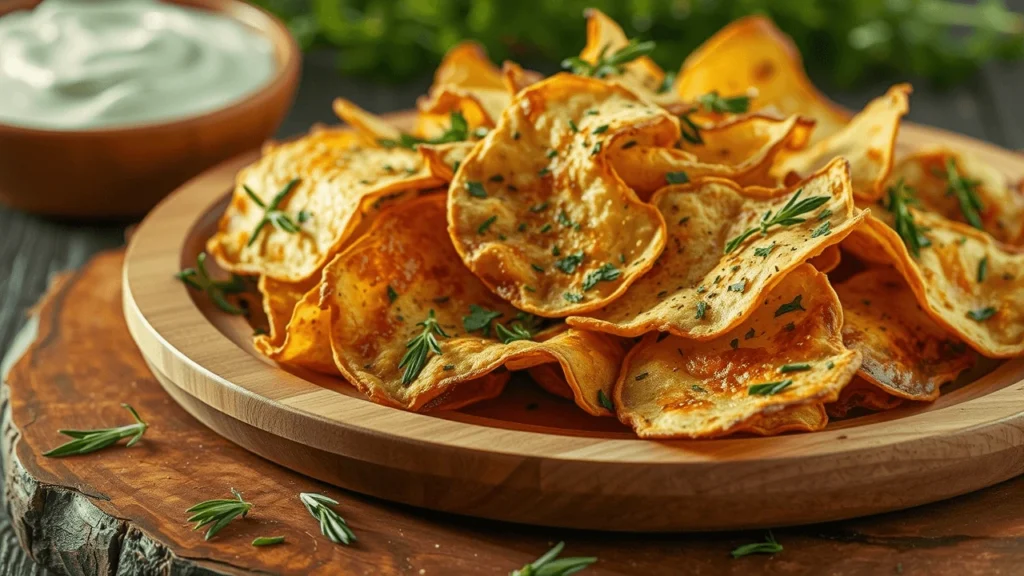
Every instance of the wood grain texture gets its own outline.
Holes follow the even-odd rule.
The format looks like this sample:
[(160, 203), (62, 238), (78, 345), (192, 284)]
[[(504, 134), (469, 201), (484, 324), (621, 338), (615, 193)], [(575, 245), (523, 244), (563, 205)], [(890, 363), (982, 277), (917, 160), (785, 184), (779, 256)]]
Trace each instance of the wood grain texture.
[[(762, 539), (763, 532), (675, 535), (630, 535), (538, 528), (465, 518), (395, 505), (325, 486), (256, 457), (205, 428), (170, 400), (135, 350), (121, 315), (117, 279), (122, 254), (104, 253), (53, 291), (40, 311), (38, 336), (5, 385), (4, 452), (13, 520), (34, 558), (49, 568), (72, 574), (247, 574), (504, 575), (539, 555), (554, 542), (565, 539), (569, 554), (599, 556), (599, 562), (584, 574), (609, 575), (713, 574), (948, 575), (1016, 574), (1024, 558), (1024, 477), (967, 496), (895, 514), (808, 527), (775, 530), (785, 551), (773, 557), (753, 556), (733, 561), (727, 553), (736, 546)], [(130, 449), (119, 447), (88, 456), (57, 460), (40, 458), (40, 452), (62, 441), (55, 430), (63, 426), (92, 427), (126, 420), (120, 401), (131, 401), (152, 425), (142, 442)], [(198, 500), (224, 495), (233, 485), (256, 505), (251, 516), (224, 529), (212, 542), (206, 542), (184, 522), (184, 508)], [(338, 507), (360, 538), (358, 545), (348, 548), (326, 542), (294, 496), (302, 490), (322, 491), (341, 501)], [(249, 544), (253, 536), (284, 533), (289, 543), (275, 548), (254, 549)]]
[[(1024, 472), (1024, 359), (1014, 360), (933, 402), (834, 423), (824, 432), (768, 438), (735, 438), (713, 441), (645, 442), (599, 418), (576, 419), (562, 411), (534, 411), (530, 421), (523, 406), (504, 396), (485, 404), (492, 409), (421, 415), (375, 405), (337, 380), (287, 372), (255, 354), (250, 343), (251, 328), (240, 318), (219, 314), (206, 299), (173, 280), (173, 273), (194, 261), (223, 205), (237, 169), (252, 160), (246, 157), (219, 167), (194, 180), (156, 208), (139, 227), (129, 246), (124, 275), (125, 317), (136, 342), (163, 387), (195, 417), (229, 439), (274, 462), (335, 485), (398, 502), (486, 518), (562, 527), (635, 531), (711, 530), (776, 526), (835, 520), (906, 508), (977, 490)], [(901, 133), (900, 145), (907, 149), (939, 140), (972, 152), (1015, 178), (1024, 177), (1024, 158), (965, 137), (908, 124)]]

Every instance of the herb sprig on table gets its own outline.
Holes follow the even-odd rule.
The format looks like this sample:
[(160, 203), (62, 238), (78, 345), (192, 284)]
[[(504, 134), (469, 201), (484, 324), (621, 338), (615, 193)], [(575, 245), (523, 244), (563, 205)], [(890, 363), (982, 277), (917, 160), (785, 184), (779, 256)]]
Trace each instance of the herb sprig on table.
[(597, 557), (577, 557), (557, 558), (564, 548), (564, 542), (560, 542), (541, 557), (517, 570), (510, 571), (509, 576), (566, 576), (579, 572), (597, 561)]
[(766, 533), (765, 542), (754, 543), (743, 545), (738, 547), (731, 552), (732, 558), (738, 558), (753, 554), (774, 554), (783, 551), (783, 546), (778, 543), (770, 530)]
[(217, 499), (205, 501), (191, 507), (185, 512), (192, 515), (187, 521), (197, 523), (192, 530), (197, 530), (205, 526), (210, 525), (203, 539), (209, 540), (228, 524), (238, 517), (244, 518), (253, 507), (251, 503), (245, 502), (240, 493), (231, 487), (231, 491), (235, 498), (231, 499)]
[(130, 405), (122, 403), (121, 406), (130, 412), (136, 423), (114, 428), (91, 430), (72, 430), (62, 429), (57, 432), (74, 439), (72, 441), (44, 453), (45, 457), (60, 457), (86, 454), (106, 448), (125, 438), (130, 438), (125, 447), (131, 447), (140, 440), (149, 426)]
[(337, 506), (338, 502), (328, 497), (314, 493), (300, 493), (299, 498), (309, 513), (320, 523), (321, 533), (333, 542), (349, 545), (358, 540), (345, 521), (331, 506)]

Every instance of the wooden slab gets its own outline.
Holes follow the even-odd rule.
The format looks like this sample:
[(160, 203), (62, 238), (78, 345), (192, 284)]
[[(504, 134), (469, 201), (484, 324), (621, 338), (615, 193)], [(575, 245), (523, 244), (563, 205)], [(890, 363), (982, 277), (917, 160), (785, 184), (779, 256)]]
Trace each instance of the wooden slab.
[[(977, 490), (1024, 472), (1024, 359), (1011, 360), (966, 386), (949, 391), (936, 402), (833, 423), (826, 431), (777, 437), (668, 442), (642, 441), (610, 419), (589, 418), (571, 405), (521, 387), (481, 406), (455, 413), (416, 414), (372, 404), (340, 380), (282, 371), (253, 352), (250, 327), (240, 317), (227, 317), (171, 276), (195, 260), (223, 207), (237, 169), (253, 159), (245, 156), (200, 176), (157, 207), (138, 229), (129, 248), (124, 273), (124, 307), (127, 324), (146, 361), (169, 394), (196, 418), (232, 441), (283, 466), (340, 487), (402, 503), (480, 517), (551, 526), (626, 531), (714, 530), (789, 525), (835, 520), (906, 508)], [(1024, 177), (1023, 157), (980, 142), (928, 128), (908, 126), (900, 137), (904, 147), (942, 142), (971, 151), (1015, 177)], [(526, 410), (535, 401), (541, 409)]]
[[(53, 288), (38, 311), (37, 331), (3, 388), (2, 451), (6, 480), (6, 503), (23, 546), (45, 567), (69, 574), (189, 574), (232, 573), (428, 575), (490, 574), (503, 576), (537, 556), (553, 542), (566, 540), (568, 553), (599, 556), (599, 562), (584, 574), (599, 576), (630, 574), (830, 574), (983, 575), (1016, 573), (1024, 560), (1024, 477), (967, 496), (908, 511), (853, 521), (774, 531), (785, 550), (774, 557), (754, 556), (732, 561), (727, 553), (738, 545), (762, 539), (762, 532), (691, 535), (614, 534), (537, 528), (446, 515), (391, 504), (328, 487), (259, 458), (215, 434), (171, 401), (136, 350), (120, 313), (119, 275), (121, 252), (104, 253)], [(87, 456), (57, 460), (40, 457), (41, 452), (64, 441), (55, 431), (64, 427), (90, 428), (130, 422), (119, 402), (131, 402), (152, 425), (141, 443), (129, 449), (118, 447)], [(225, 495), (231, 486), (240, 490), (256, 505), (251, 516), (224, 529), (213, 541), (206, 542), (184, 522), (184, 509), (199, 500)], [(355, 547), (335, 546), (322, 537), (295, 497), (299, 491), (321, 491), (340, 501), (338, 508), (361, 539)], [(288, 544), (255, 550), (249, 544), (254, 536), (284, 534)]]

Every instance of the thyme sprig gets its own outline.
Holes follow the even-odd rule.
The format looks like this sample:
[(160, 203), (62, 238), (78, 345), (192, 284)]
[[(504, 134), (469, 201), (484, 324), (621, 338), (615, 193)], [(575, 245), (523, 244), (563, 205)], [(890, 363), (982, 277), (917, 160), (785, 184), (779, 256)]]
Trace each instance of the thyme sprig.
[(398, 139), (381, 139), (377, 141), (379, 145), (386, 148), (392, 148), (399, 147), (411, 149), (415, 149), (418, 144), (441, 144), (468, 140), (471, 134), (468, 123), (463, 114), (459, 111), (454, 111), (450, 113), (450, 123), (449, 128), (439, 136), (431, 139), (427, 139), (416, 137), (406, 133), (402, 133)]
[(595, 62), (591, 63), (579, 57), (572, 57), (564, 59), (561, 63), (562, 68), (569, 70), (576, 75), (603, 78), (612, 74), (622, 74), (625, 65), (641, 57), (649, 55), (655, 48), (655, 42), (651, 41), (642, 42), (634, 38), (625, 46), (609, 54), (607, 45), (602, 48)]
[(120, 405), (131, 413), (136, 423), (119, 427), (93, 430), (61, 430), (57, 432), (74, 439), (66, 443), (42, 454), (47, 457), (60, 457), (86, 454), (106, 448), (113, 445), (123, 438), (130, 438), (125, 447), (131, 447), (139, 441), (148, 428), (148, 424), (142, 420), (134, 408), (127, 404), (123, 403)]
[(405, 368), (402, 380), (402, 384), (407, 386), (416, 379), (426, 364), (428, 353), (442, 354), (441, 348), (435, 336), (439, 335), (445, 338), (449, 338), (435, 317), (434, 309), (429, 309), (428, 317), (416, 325), (423, 327), (423, 331), (407, 343), (407, 351), (399, 363), (398, 368)]
[(579, 572), (597, 561), (597, 557), (579, 557), (557, 558), (564, 548), (564, 542), (560, 542), (541, 557), (517, 570), (510, 572), (509, 576), (566, 576)]
[(738, 247), (748, 238), (759, 231), (765, 236), (771, 226), (788, 226), (804, 222), (805, 218), (800, 216), (813, 211), (830, 200), (830, 196), (818, 196), (800, 199), (803, 189), (798, 189), (781, 210), (773, 216), (772, 210), (768, 210), (763, 216), (758, 226), (749, 228), (738, 236), (730, 240), (726, 245), (724, 252), (727, 254), (733, 251)]
[(210, 525), (204, 537), (205, 540), (209, 540), (234, 519), (238, 517), (244, 518), (252, 508), (252, 504), (244, 501), (241, 494), (233, 488), (230, 489), (235, 499), (215, 499), (202, 502), (191, 507), (185, 512), (192, 515), (187, 521), (197, 523), (192, 530), (197, 530), (205, 526)]
[(940, 173), (939, 177), (945, 177), (947, 184), (946, 196), (955, 196), (958, 202), (961, 211), (967, 223), (978, 229), (984, 229), (979, 212), (985, 208), (977, 193), (977, 187), (981, 184), (980, 180), (967, 178), (959, 174), (954, 158), (947, 158), (945, 164), (945, 174)]
[(296, 233), (300, 232), (300, 226), (289, 216), (279, 209), (281, 203), (301, 180), (297, 178), (293, 178), (273, 197), (269, 203), (264, 203), (252, 189), (243, 184), (243, 189), (252, 201), (264, 210), (264, 214), (253, 230), (246, 246), (251, 246), (256, 240), (262, 229), (268, 224), (287, 233)]
[(922, 234), (927, 230), (917, 227), (913, 214), (908, 207), (917, 203), (913, 190), (900, 179), (895, 185), (888, 188), (885, 207), (894, 217), (894, 229), (901, 238), (911, 254), (916, 258), (920, 256), (920, 249), (931, 245), (930, 240)]
[(247, 292), (247, 286), (245, 280), (241, 277), (233, 274), (229, 281), (216, 281), (211, 278), (206, 268), (206, 261), (207, 255), (204, 251), (197, 255), (196, 268), (185, 268), (174, 276), (191, 288), (204, 292), (219, 309), (227, 313), (237, 315), (245, 314), (245, 310), (229, 302), (226, 295)]
[(349, 545), (357, 540), (357, 538), (345, 521), (331, 506), (337, 506), (338, 502), (328, 497), (314, 493), (300, 493), (299, 498), (311, 516), (320, 522), (321, 533), (333, 542)]

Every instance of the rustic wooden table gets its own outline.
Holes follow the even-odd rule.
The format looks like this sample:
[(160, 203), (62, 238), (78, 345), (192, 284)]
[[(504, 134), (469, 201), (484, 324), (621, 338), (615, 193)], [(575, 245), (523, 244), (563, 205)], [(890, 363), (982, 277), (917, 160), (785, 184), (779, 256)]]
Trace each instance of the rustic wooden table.
[[(949, 566), (956, 573), (1016, 573), (1024, 559), (1024, 509), (1008, 505), (1021, 500), (1024, 482), (1018, 479), (974, 495), (915, 511), (835, 527), (805, 528), (789, 533), (808, 543), (806, 553), (818, 556), (831, 554), (846, 567), (841, 573), (875, 573), (884, 563), (894, 573), (915, 567), (925, 574), (940, 566)], [(125, 224), (89, 225), (49, 221), (0, 208), (0, 350), (6, 350), (25, 321), (25, 312), (41, 296), (54, 272), (82, 266), (94, 253), (123, 244)], [(1024, 149), (1024, 115), (1019, 94), (1024, 93), (1024, 65), (988, 65), (974, 81), (948, 92), (933, 91), (919, 81), (911, 101), (910, 120), (945, 128), (1014, 149)], [(313, 54), (307, 58), (297, 101), (278, 134), (283, 137), (304, 132), (313, 122), (333, 122), (329, 103), (338, 95), (378, 113), (410, 107), (429, 84), (429, 77), (396, 87), (337, 77), (330, 54)], [(677, 545), (667, 536), (650, 537), (651, 546), (641, 545), (646, 540), (630, 537), (644, 565), (657, 558), (683, 571), (716, 573), (713, 565), (693, 554), (716, 541), (714, 554), (725, 553), (716, 547), (761, 535), (735, 537), (678, 539), (678, 558), (668, 552)], [(45, 573), (45, 569), (30, 560), (19, 546), (9, 518), (0, 516), (0, 574), (24, 575)], [(501, 547), (500, 533), (507, 533), (516, 558), (522, 557), (526, 529), (486, 526), (488, 548)], [(883, 91), (888, 84), (880, 83), (849, 92), (831, 94), (837, 101), (855, 110)], [(760, 566), (775, 573), (802, 573), (811, 566), (793, 557), (799, 553), (789, 540), (787, 555)], [(599, 543), (610, 539), (591, 539), (580, 552), (600, 552)], [(968, 562), (971, 569), (958, 570), (946, 562)], [(755, 567), (745, 563), (732, 569), (745, 573)], [(473, 531), (477, 523), (465, 521), (463, 531)], [(857, 567), (857, 554), (871, 561)], [(1024, 10), (1023, 0), (1011, 3)], [(61, 569), (58, 562), (47, 567)]]

